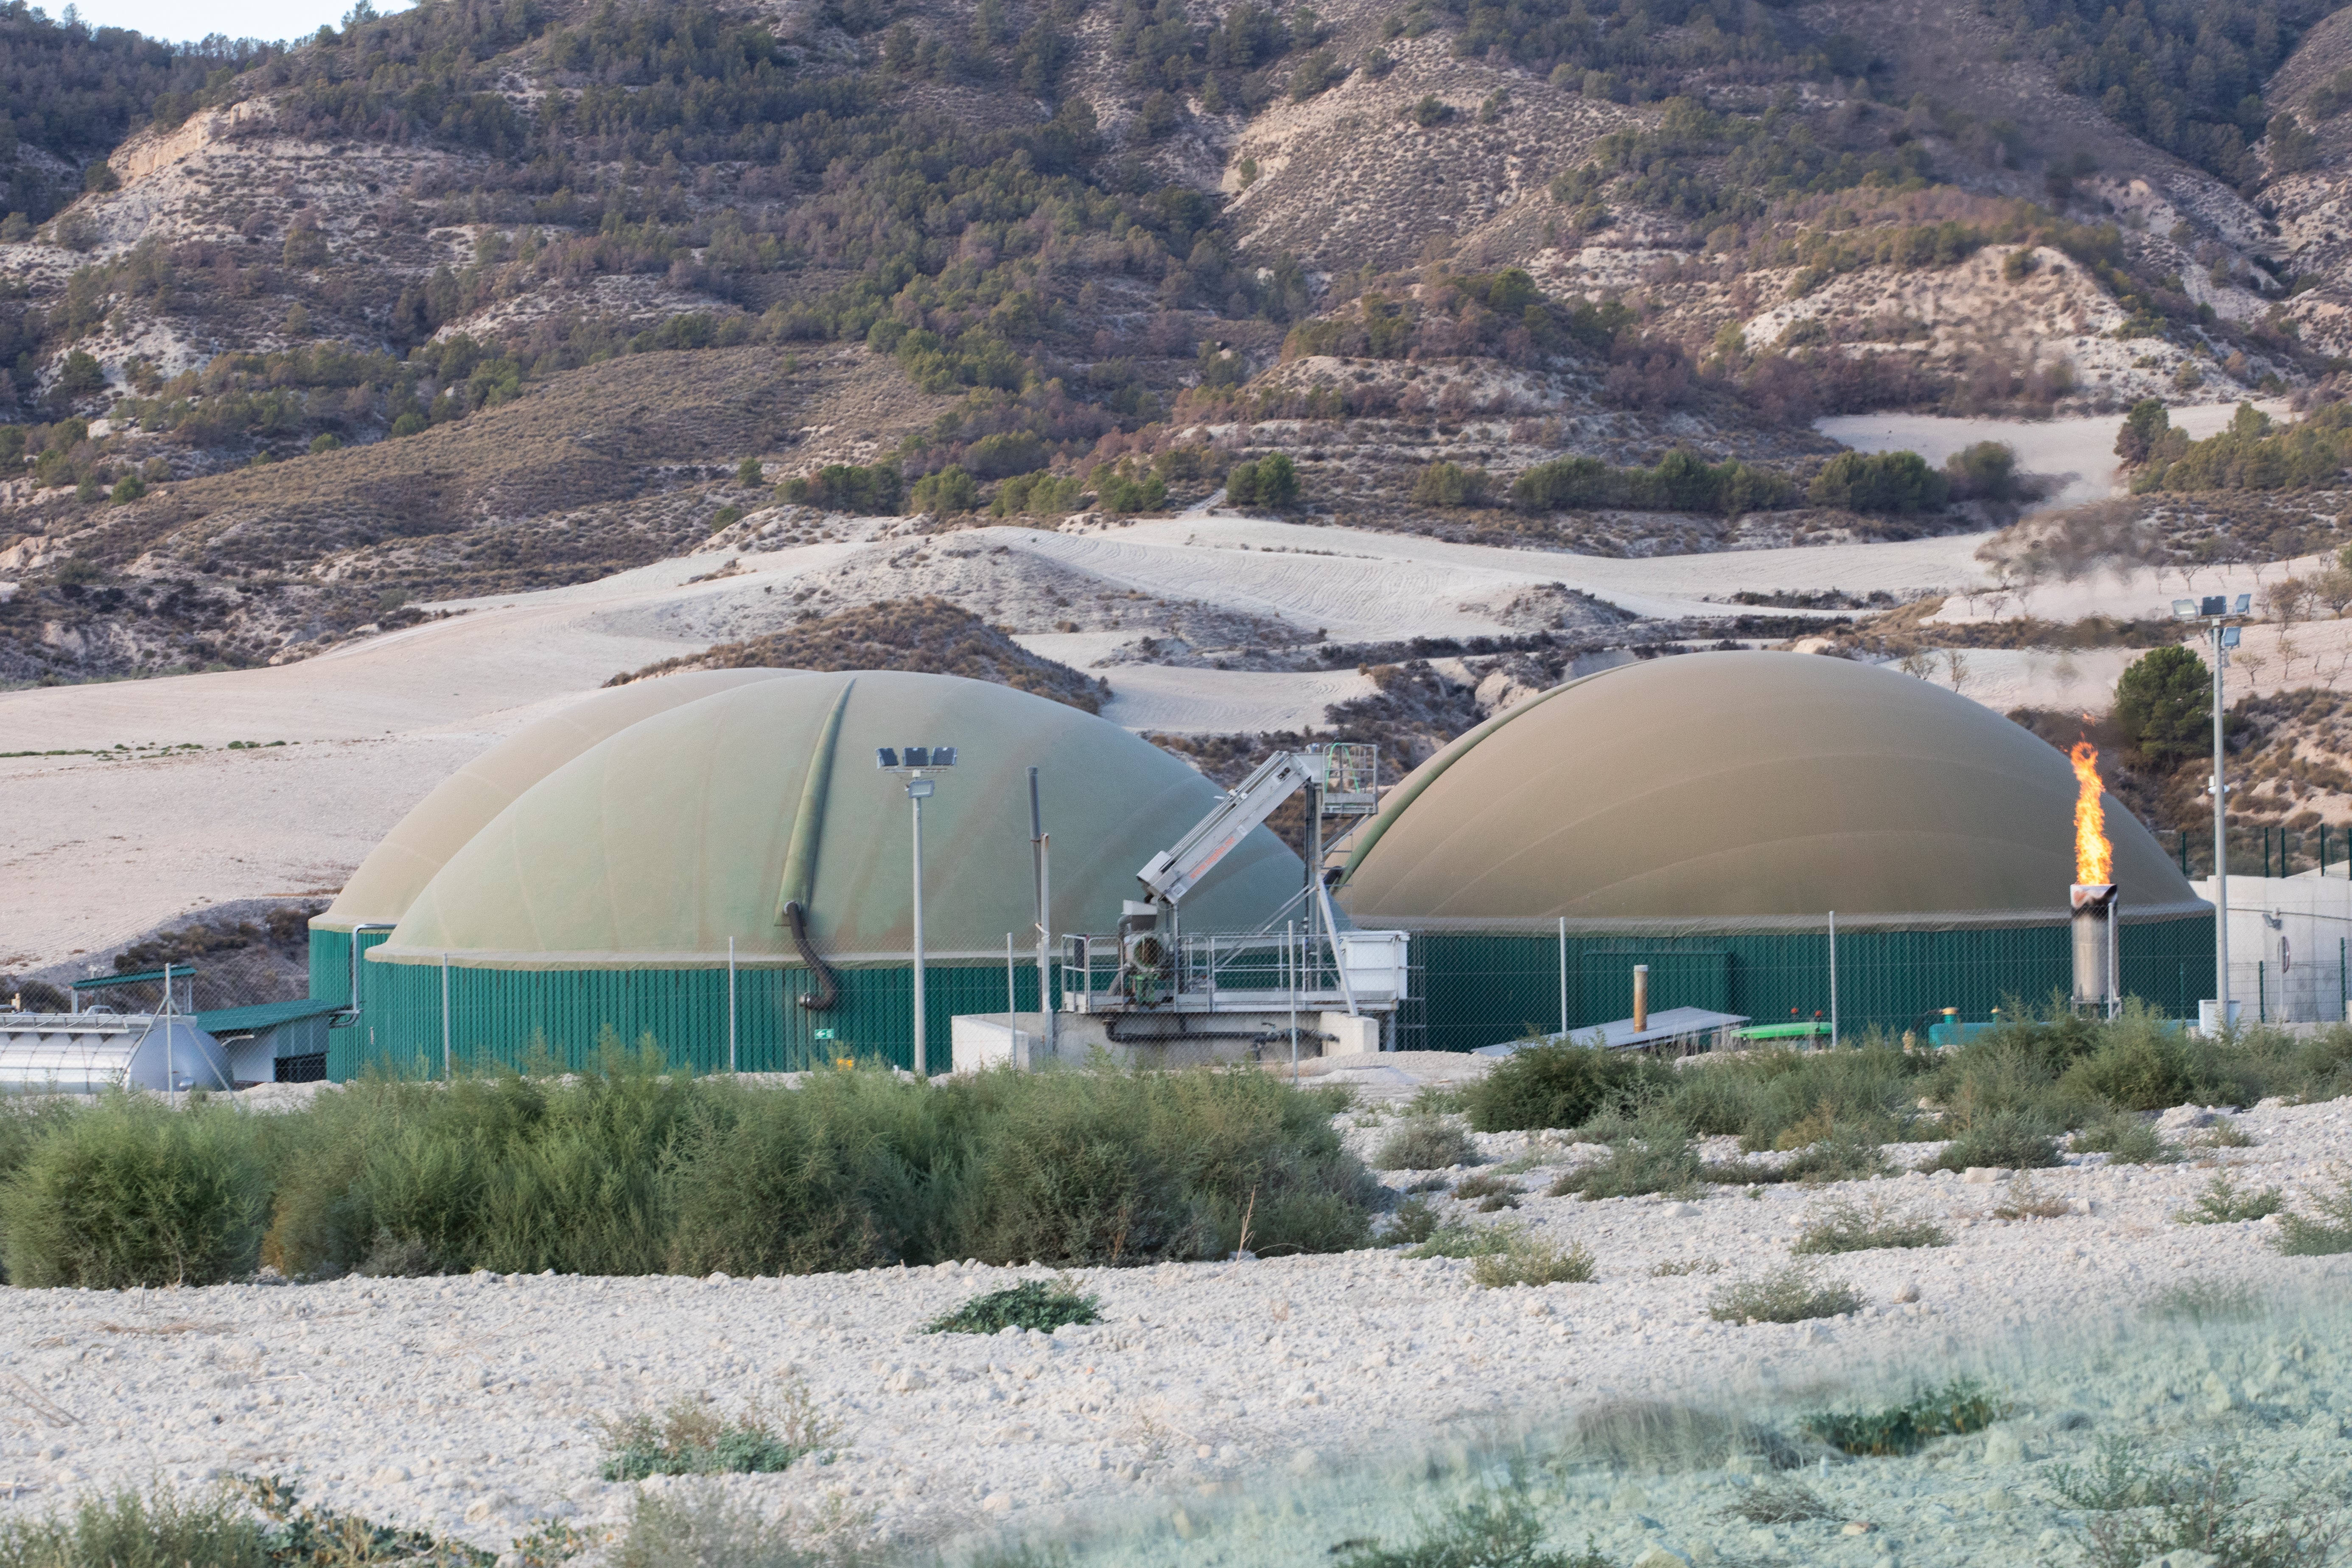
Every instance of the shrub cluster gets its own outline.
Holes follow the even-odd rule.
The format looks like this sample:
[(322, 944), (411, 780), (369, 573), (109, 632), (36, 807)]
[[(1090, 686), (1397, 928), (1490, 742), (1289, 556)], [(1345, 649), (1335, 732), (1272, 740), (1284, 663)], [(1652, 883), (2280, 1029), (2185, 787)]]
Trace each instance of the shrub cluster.
[(792, 1092), (664, 1074), (657, 1056), (611, 1049), (599, 1068), (564, 1080), (505, 1073), (438, 1085), (362, 1079), (288, 1115), (259, 1117), (213, 1105), (180, 1111), (126, 1095), (36, 1121), (9, 1121), (17, 1166), (0, 1184), (0, 1250), (14, 1283), (100, 1287), (216, 1282), (247, 1274), (263, 1258), (292, 1277), (463, 1271), (772, 1275), (952, 1259), (1117, 1266), (1223, 1256), (1239, 1245), (1244, 1220), (1258, 1253), (1335, 1250), (1363, 1244), (1380, 1189), (1328, 1124), (1332, 1100), (1252, 1071), (997, 1073), (932, 1086), (863, 1070), (820, 1075)]
[(1511, 487), (1513, 503), (1528, 510), (1604, 508), (1715, 512), (1728, 516), (1791, 505), (1797, 497), (1793, 483), (1785, 476), (1732, 459), (1712, 466), (1686, 448), (1678, 447), (1665, 455), (1654, 468), (1617, 468), (1589, 457), (1562, 458), (1524, 469)]
[(1744, 1163), (1706, 1169), (1702, 1180), (1762, 1181), (1792, 1173), (1842, 1178), (1881, 1169), (1880, 1144), (1948, 1139), (1938, 1166), (2035, 1168), (2059, 1163), (2058, 1138), (2083, 1129), (2077, 1146), (2115, 1149), (2117, 1159), (2164, 1159), (2168, 1148), (2137, 1114), (2189, 1103), (2249, 1105), (2270, 1095), (2313, 1101), (2352, 1093), (2352, 1027), (2336, 1026), (2301, 1039), (2274, 1029), (2244, 1029), (2227, 1040), (2195, 1038), (2135, 1003), (2116, 1021), (2074, 1018), (2063, 1007), (2042, 1018), (2012, 1002), (1998, 1025), (1955, 1047), (1922, 1051), (1876, 1035), (1839, 1051), (1757, 1050), (1675, 1067), (1643, 1055), (1559, 1042), (1526, 1046), (1465, 1092), (1469, 1123), (1477, 1131), (1583, 1129), (1587, 1137), (1612, 1144), (1612, 1160), (1570, 1178), (1602, 1189), (1640, 1163), (1660, 1171), (1675, 1164), (1673, 1136), (1737, 1135), (1745, 1150), (1802, 1152), (1778, 1173)]

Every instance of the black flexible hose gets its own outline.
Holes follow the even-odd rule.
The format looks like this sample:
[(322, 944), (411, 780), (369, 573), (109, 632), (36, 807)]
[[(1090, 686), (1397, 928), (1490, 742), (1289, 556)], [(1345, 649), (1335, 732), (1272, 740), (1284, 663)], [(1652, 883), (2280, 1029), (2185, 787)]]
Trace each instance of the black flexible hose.
[(785, 915), (797, 954), (810, 969), (820, 986), (814, 994), (804, 994), (796, 999), (802, 1007), (812, 1012), (831, 1011), (839, 1001), (839, 991), (834, 972), (816, 953), (808, 934), (805, 910), (797, 900), (785, 904)]

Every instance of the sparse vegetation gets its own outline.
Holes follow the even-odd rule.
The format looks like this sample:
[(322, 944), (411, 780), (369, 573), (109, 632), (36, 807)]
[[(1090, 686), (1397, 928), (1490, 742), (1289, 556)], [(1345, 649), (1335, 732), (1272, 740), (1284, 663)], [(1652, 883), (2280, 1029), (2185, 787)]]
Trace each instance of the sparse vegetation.
[(2085, 1526), (2088, 1559), (2095, 1568), (2134, 1568), (2177, 1552), (2235, 1568), (2315, 1568), (2328, 1561), (2345, 1527), (2308, 1482), (2284, 1500), (2269, 1489), (2257, 1487), (2240, 1451), (2227, 1447), (2220, 1451), (2193, 1455), (2161, 1471), (2140, 1464), (2135, 1456), (2120, 1461), (2136, 1468), (2124, 1491), (2148, 1500), (2122, 1509), (2095, 1510)]
[(2008, 1184), (2001, 1201), (1992, 1211), (1994, 1217), (2009, 1220), (2057, 1218), (2072, 1213), (2072, 1206), (2066, 1199), (2042, 1191), (2022, 1173)]
[(1480, 1287), (1491, 1288), (1590, 1282), (1595, 1276), (1595, 1262), (1590, 1250), (1580, 1241), (1565, 1247), (1521, 1231), (1513, 1232), (1501, 1249), (1481, 1253), (1473, 1260), (1472, 1278)]
[(1709, 1297), (1708, 1313), (1715, 1321), (1732, 1323), (1788, 1323), (1840, 1316), (1854, 1311), (1863, 1304), (1859, 1293), (1843, 1281), (1820, 1279), (1807, 1265), (1793, 1263), (1765, 1273), (1731, 1281)]
[(2233, 1182), (2226, 1171), (2218, 1172), (2191, 1205), (2175, 1213), (2176, 1222), (2186, 1224), (2229, 1224), (2259, 1219), (2279, 1213), (2284, 1206), (2284, 1192), (2275, 1186), (2248, 1192)]
[(1349, 1541), (1329, 1549), (1337, 1568), (1612, 1568), (1612, 1564), (1589, 1544), (1580, 1553), (1543, 1546), (1546, 1526), (1522, 1485), (1503, 1487), (1486, 1486), (1447, 1507), (1437, 1518), (1423, 1524), (1416, 1539), (1395, 1546), (1374, 1541)]
[(2243, 1283), (2211, 1280), (2192, 1280), (2162, 1289), (2147, 1302), (2147, 1314), (2159, 1319), (2200, 1324), (2242, 1320), (2255, 1315), (2260, 1306), (2251, 1288)]
[(2352, 1176), (2341, 1179), (2335, 1193), (2314, 1198), (2315, 1215), (2285, 1212), (2278, 1244), (2280, 1251), (2290, 1256), (2326, 1256), (2352, 1253)]
[(1565, 1041), (1523, 1046), (1464, 1090), (1470, 1127), (1483, 1132), (1578, 1128), (1609, 1105), (1643, 1087), (1670, 1085), (1674, 1075), (1641, 1053), (1609, 1051)]
[(1588, 1128), (1588, 1135), (1605, 1136), (1611, 1152), (1603, 1160), (1566, 1172), (1547, 1190), (1552, 1197), (1574, 1195), (1589, 1199), (1664, 1194), (1696, 1195), (1702, 1183), (1703, 1168), (1696, 1148), (1684, 1127), (1661, 1107), (1650, 1107), (1632, 1118), (1616, 1118), (1606, 1125)]
[(1933, 1438), (1982, 1431), (2007, 1413), (2007, 1406), (1974, 1380), (1958, 1379), (1940, 1386), (1922, 1390), (1900, 1404), (1859, 1413), (1816, 1412), (1801, 1418), (1801, 1429), (1843, 1452), (1865, 1457), (1910, 1455)]
[(1398, 1126), (1383, 1139), (1371, 1163), (1377, 1169), (1416, 1171), (1440, 1170), (1475, 1163), (1477, 1156), (1467, 1134), (1461, 1129), (1437, 1117), (1413, 1117)]
[(1091, 1293), (1080, 1293), (1066, 1279), (1048, 1282), (1032, 1279), (974, 1298), (953, 1311), (935, 1319), (926, 1325), (927, 1333), (994, 1334), (1011, 1326), (1049, 1334), (1064, 1325), (1098, 1322), (1099, 1299)]
[(1784, 1479), (1759, 1484), (1744, 1491), (1738, 1501), (1724, 1510), (1724, 1516), (1759, 1525), (1790, 1524), (1837, 1517), (1834, 1510), (1811, 1489), (1795, 1480)]
[(1828, 1205), (1810, 1218), (1791, 1249), (1793, 1255), (1823, 1255), (1880, 1249), (1934, 1247), (1947, 1245), (1950, 1237), (1943, 1226), (1927, 1218), (1898, 1210), (1890, 1201), (1880, 1195), (1867, 1201), (1843, 1200)]
[(2073, 1147), (2081, 1152), (2105, 1152), (2113, 1164), (2142, 1164), (2178, 1162), (2181, 1152), (2163, 1139), (2154, 1123), (2139, 1115), (2118, 1110), (2093, 1122), (2073, 1134)]
[(1476, 1204), (1481, 1212), (1491, 1213), (1518, 1206), (1519, 1186), (1501, 1175), (1491, 1173), (1481, 1173), (1465, 1179), (1454, 1186), (1452, 1195), (1459, 1201)]
[(811, 1454), (826, 1460), (835, 1434), (800, 1384), (794, 1380), (770, 1402), (756, 1401), (733, 1416), (724, 1415), (707, 1396), (685, 1395), (656, 1415), (640, 1409), (603, 1422), (600, 1436), (606, 1454), (599, 1470), (606, 1480), (636, 1481), (654, 1475), (667, 1476), (765, 1473), (784, 1470)]

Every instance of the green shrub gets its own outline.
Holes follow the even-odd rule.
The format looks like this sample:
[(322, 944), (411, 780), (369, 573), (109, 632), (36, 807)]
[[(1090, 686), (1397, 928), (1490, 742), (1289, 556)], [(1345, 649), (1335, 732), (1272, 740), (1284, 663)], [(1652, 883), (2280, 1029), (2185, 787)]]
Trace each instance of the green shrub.
[(1580, 1242), (1564, 1247), (1522, 1232), (1515, 1232), (1500, 1249), (1479, 1254), (1474, 1260), (1471, 1278), (1483, 1288), (1591, 1282), (1595, 1274), (1595, 1264), (1590, 1250)]
[(2274, 1186), (2249, 1192), (2240, 1188), (2223, 1173), (2217, 1173), (2192, 1206), (2177, 1212), (2174, 1217), (2179, 1224), (2228, 1224), (2260, 1219), (2280, 1212), (2284, 1205), (2283, 1190)]
[(1475, 507), (1485, 505), (1493, 479), (1484, 469), (1465, 468), (1453, 461), (1439, 461), (1424, 467), (1417, 477), (1410, 498), (1414, 505), (1445, 508)]
[(779, 1274), (973, 1258), (992, 1263), (1129, 1264), (1225, 1256), (1238, 1246), (1245, 1215), (1255, 1252), (1328, 1251), (1362, 1245), (1381, 1192), (1330, 1127), (1330, 1102), (1258, 1071), (992, 1073), (935, 1086), (868, 1071), (822, 1073), (789, 1093), (663, 1073), (659, 1057), (611, 1050), (599, 1067), (565, 1082), (506, 1074), (439, 1087), (378, 1080), (355, 1084), (281, 1121), (289, 1142), (270, 1239), (271, 1261), (291, 1275), (334, 1275), (364, 1266), (414, 1273), (487, 1268), (511, 1272)]
[(1643, 1087), (1673, 1087), (1674, 1071), (1638, 1052), (1615, 1052), (1562, 1041), (1526, 1047), (1505, 1058), (1464, 1092), (1471, 1128), (1481, 1132), (1576, 1128)]
[(225, 1490), (209, 1489), (186, 1499), (167, 1485), (146, 1496), (127, 1490), (80, 1499), (69, 1511), (39, 1518), (25, 1515), (0, 1520), (0, 1568), (277, 1568), (260, 1521)]
[(887, 462), (867, 466), (834, 464), (823, 467), (813, 473), (786, 479), (779, 488), (779, 496), (783, 501), (861, 515), (892, 515), (898, 511), (904, 480), (896, 463)]
[(1724, 1510), (1725, 1516), (1760, 1525), (1790, 1524), (1838, 1517), (1815, 1491), (1794, 1480), (1780, 1480), (1755, 1486), (1743, 1492), (1738, 1500)]
[(1611, 1561), (1588, 1544), (1580, 1553), (1544, 1546), (1545, 1522), (1521, 1485), (1517, 1483), (1505, 1487), (1486, 1486), (1449, 1505), (1438, 1520), (1421, 1525), (1418, 1538), (1395, 1546), (1377, 1541), (1351, 1540), (1329, 1548), (1334, 1568), (1612, 1568)]
[(1815, 1412), (1801, 1418), (1800, 1426), (1806, 1433), (1845, 1453), (1867, 1458), (1911, 1455), (1933, 1438), (1980, 1431), (2007, 1414), (2007, 1408), (1974, 1380), (1963, 1378), (1918, 1393), (1902, 1404), (1872, 1411), (1854, 1413)]
[(1032, 1279), (975, 1298), (927, 1324), (925, 1331), (992, 1335), (1010, 1326), (1048, 1333), (1066, 1324), (1091, 1324), (1099, 1321), (1099, 1299), (1091, 1293), (1080, 1294), (1066, 1279), (1049, 1283)]
[(2097, 1099), (2121, 1110), (2137, 1111), (2158, 1110), (2199, 1100), (2207, 1088), (2184, 1034), (2144, 1015), (2119, 1022), (2105, 1031), (2092, 1053), (2068, 1066), (2060, 1080), (2061, 1086)]
[(1042, 470), (1008, 479), (1001, 484), (991, 504), (991, 514), (1000, 517), (1028, 515), (1065, 515), (1078, 510), (1086, 487), (1076, 476), (1059, 476)]
[(2287, 1212), (2283, 1217), (2283, 1226), (2277, 1244), (2279, 1251), (2289, 1256), (2328, 1256), (2352, 1253), (2352, 1177), (2342, 1180), (2336, 1193), (2314, 1199), (2316, 1217)]
[(1948, 1245), (1950, 1237), (1942, 1226), (1923, 1216), (1895, 1212), (1886, 1199), (1880, 1197), (1864, 1204), (1850, 1200), (1832, 1204), (1811, 1217), (1790, 1251), (1797, 1255), (1845, 1253), (1868, 1250), (1931, 1247)]
[(1477, 1204), (1480, 1213), (1495, 1213), (1506, 1208), (1517, 1208), (1520, 1190), (1517, 1184), (1498, 1173), (1484, 1173), (1462, 1180), (1454, 1189), (1453, 1195), (1457, 1201)]
[(1926, 1169), (1960, 1171), (1981, 1167), (2001, 1167), (2016, 1169), (2046, 1168), (2063, 1163), (2055, 1137), (2042, 1120), (2028, 1113), (2004, 1110), (1986, 1115), (1961, 1131)]
[(1476, 1163), (1476, 1152), (1467, 1134), (1450, 1123), (1436, 1118), (1414, 1118), (1405, 1121), (1383, 1140), (1371, 1163), (1381, 1170), (1439, 1170)]
[(606, 1455), (599, 1471), (607, 1481), (635, 1481), (653, 1476), (770, 1473), (783, 1470), (811, 1453), (827, 1458), (836, 1432), (822, 1416), (803, 1386), (796, 1382), (788, 1384), (772, 1406), (756, 1402), (733, 1417), (724, 1415), (706, 1398), (688, 1395), (677, 1399), (658, 1415), (640, 1410), (602, 1422), (600, 1435)]
[(2077, 1152), (2108, 1153), (2111, 1164), (2142, 1164), (2176, 1162), (2182, 1157), (2179, 1150), (2164, 1140), (2154, 1123), (2141, 1116), (2116, 1110), (2074, 1133), (2073, 1144)]
[(1734, 1280), (1711, 1295), (1707, 1313), (1716, 1321), (1735, 1323), (1788, 1323), (1843, 1315), (1858, 1310), (1863, 1299), (1851, 1286), (1842, 1281), (1818, 1279), (1807, 1265), (1794, 1263), (1763, 1274)]
[(1940, 509), (1948, 498), (1949, 481), (1914, 452), (1901, 451), (1869, 454), (1845, 451), (1832, 458), (1813, 479), (1808, 496), (1814, 505), (1869, 512), (1899, 513)]
[(215, 1284), (248, 1275), (257, 1265), (269, 1188), (256, 1121), (225, 1104), (198, 1104), (178, 1109), (145, 1094), (109, 1093), (89, 1110), (59, 1119), (27, 1148), (18, 1167), (0, 1187), (0, 1249), (10, 1282), (20, 1287), (75, 1286), (89, 1289)]
[(1274, 510), (1288, 510), (1298, 502), (1301, 486), (1294, 463), (1286, 455), (1277, 453), (1235, 465), (1226, 475), (1226, 500), (1234, 506), (1255, 506)]
[(1576, 1195), (1588, 1199), (1643, 1195), (1651, 1194), (1696, 1194), (1705, 1176), (1696, 1144), (1666, 1109), (1655, 1105), (1631, 1121), (1607, 1127), (1610, 1152), (1602, 1161), (1562, 1173), (1547, 1191), (1552, 1196)]
[(1436, 1209), (1425, 1198), (1412, 1197), (1400, 1204), (1393, 1215), (1391, 1225), (1384, 1234), (1383, 1240), (1388, 1245), (1417, 1245), (1429, 1241), (1439, 1228), (1439, 1218)]

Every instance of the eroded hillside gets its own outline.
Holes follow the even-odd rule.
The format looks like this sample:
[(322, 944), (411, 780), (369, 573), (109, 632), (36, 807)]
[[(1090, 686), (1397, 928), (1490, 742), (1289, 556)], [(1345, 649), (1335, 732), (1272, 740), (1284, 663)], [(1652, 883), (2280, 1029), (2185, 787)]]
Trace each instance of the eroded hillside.
[[(771, 5), (436, 2), (280, 49), (165, 50), (11, 11), (0, 28), (28, 106), (47, 69), (75, 105), (0, 148), (16, 177), (0, 245), (0, 679), (26, 680), (294, 658), (443, 599), (576, 580), (654, 560), (782, 501), (793, 539), (824, 538), (840, 514), (910, 512), (939, 525), (1143, 513), (1225, 492), (1239, 508), (1617, 555), (1894, 537), (1985, 526), (2024, 492), (1978, 472), (1856, 484), (1810, 425), (1819, 415), (1888, 408), (2074, 413), (2305, 385), (2337, 345), (2344, 26), (2321, 5), (2106, 12), (1675, 0), (1649, 6), (1347, 0), (1315, 9), (1126, 0), (798, 0)], [(101, 95), (61, 64), (122, 58)], [(2101, 73), (2136, 47), (2147, 68), (2122, 88)]]

